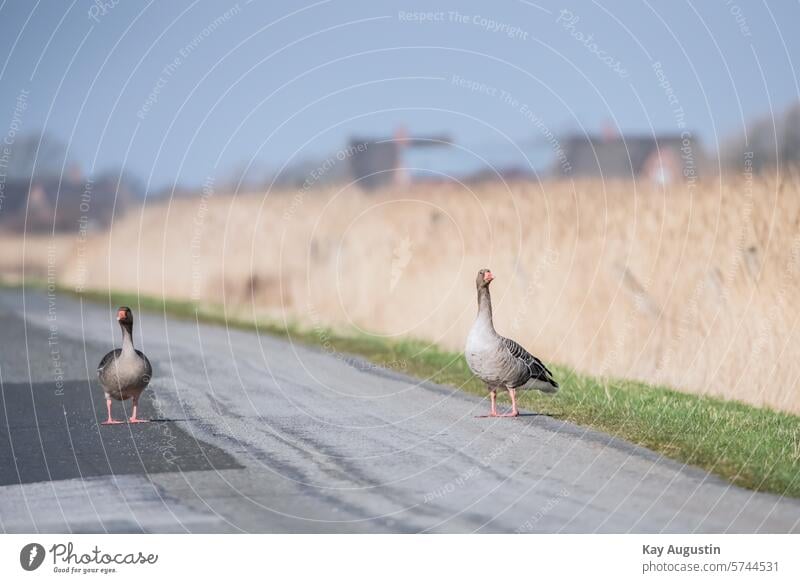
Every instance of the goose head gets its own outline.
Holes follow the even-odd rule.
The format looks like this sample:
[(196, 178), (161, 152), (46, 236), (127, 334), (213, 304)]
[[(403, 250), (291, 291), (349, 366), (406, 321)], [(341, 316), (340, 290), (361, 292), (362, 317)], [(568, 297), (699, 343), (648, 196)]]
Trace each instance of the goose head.
[(478, 271), (476, 279), (476, 286), (478, 290), (484, 288), (488, 288), (489, 285), (494, 278), (494, 277), (490, 269), (485, 268)]
[(118, 308), (117, 315), (117, 319), (121, 326), (125, 327), (132, 326), (133, 320), (132, 312), (129, 307), (123, 306)]

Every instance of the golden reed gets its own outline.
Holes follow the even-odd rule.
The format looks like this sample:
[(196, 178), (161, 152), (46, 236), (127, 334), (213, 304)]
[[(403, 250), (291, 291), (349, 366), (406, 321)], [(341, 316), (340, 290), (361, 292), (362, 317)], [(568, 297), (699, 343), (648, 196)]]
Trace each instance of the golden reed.
[(692, 188), (681, 185), (667, 189), (638, 183), (587, 181), (474, 185), (426, 184), (369, 194), (353, 189), (229, 195), (204, 189), (202, 196), (152, 204), (130, 211), (108, 231), (81, 238), (69, 234), (41, 237), (1, 235), (0, 273), (18, 276), (24, 263), (28, 275), (43, 277), (50, 261), (62, 286), (107, 287), (153, 295), (225, 304), (229, 314), (267, 316), (312, 326), (328, 325), (390, 337), (414, 336), (459, 350), (475, 313), (474, 272), (489, 266), (497, 276), (492, 288), (498, 331), (515, 338), (546, 360), (565, 363), (595, 375), (636, 379), (800, 413), (800, 391), (795, 390), (800, 372), (800, 185), (796, 174), (780, 178), (740, 177), (731, 183), (713, 178)]

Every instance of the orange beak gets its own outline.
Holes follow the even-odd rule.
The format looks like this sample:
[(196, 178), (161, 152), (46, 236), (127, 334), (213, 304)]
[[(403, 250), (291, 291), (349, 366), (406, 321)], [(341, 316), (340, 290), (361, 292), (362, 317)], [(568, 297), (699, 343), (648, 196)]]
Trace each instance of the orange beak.
[(491, 271), (487, 271), (484, 275), (484, 280), (485, 282), (489, 282), (493, 280), (494, 278), (493, 273), (492, 275)]

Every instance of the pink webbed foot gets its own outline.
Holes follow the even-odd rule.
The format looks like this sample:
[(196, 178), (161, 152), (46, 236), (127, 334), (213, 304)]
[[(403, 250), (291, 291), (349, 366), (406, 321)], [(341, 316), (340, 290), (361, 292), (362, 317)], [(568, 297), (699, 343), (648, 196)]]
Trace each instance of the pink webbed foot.
[(149, 420), (131, 417), (129, 420), (129, 423), (133, 424), (138, 423), (146, 423), (150, 422)]
[(125, 422), (113, 419), (111, 412), (112, 402), (110, 398), (106, 398), (107, 410), (107, 420), (101, 423), (103, 425), (108, 425), (121, 424)]

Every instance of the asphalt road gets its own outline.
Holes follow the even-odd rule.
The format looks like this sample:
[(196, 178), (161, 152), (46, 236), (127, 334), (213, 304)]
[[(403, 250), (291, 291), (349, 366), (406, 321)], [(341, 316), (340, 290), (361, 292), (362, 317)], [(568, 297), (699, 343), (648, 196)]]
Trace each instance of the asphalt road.
[(7, 532), (740, 532), (800, 532), (800, 501), (747, 491), (628, 443), (537, 413), (514, 419), (478, 419), (488, 403), (451, 388), (424, 383), (343, 355), (333, 355), (271, 337), (136, 312), (135, 340), (153, 362), (154, 374), (142, 411), (153, 423), (100, 427), (105, 405), (94, 375), (97, 362), (121, 339), (112, 308), (36, 291), (0, 290), (0, 530)]

